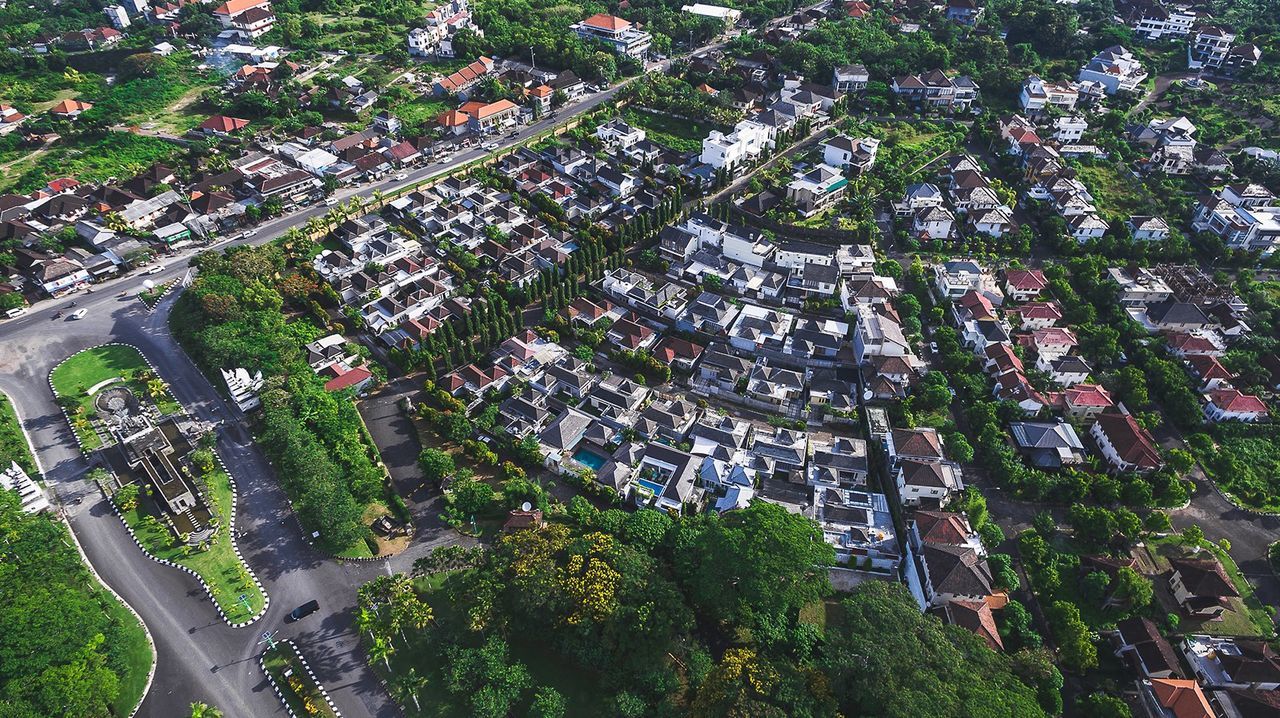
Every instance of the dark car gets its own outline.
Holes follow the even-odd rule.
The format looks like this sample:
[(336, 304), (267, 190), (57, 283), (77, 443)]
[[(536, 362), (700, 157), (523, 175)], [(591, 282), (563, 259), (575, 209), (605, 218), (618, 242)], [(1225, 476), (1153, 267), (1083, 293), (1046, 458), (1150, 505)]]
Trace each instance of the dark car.
[(319, 604), (317, 600), (312, 600), (294, 609), (289, 615), (289, 622), (297, 621), (319, 610)]

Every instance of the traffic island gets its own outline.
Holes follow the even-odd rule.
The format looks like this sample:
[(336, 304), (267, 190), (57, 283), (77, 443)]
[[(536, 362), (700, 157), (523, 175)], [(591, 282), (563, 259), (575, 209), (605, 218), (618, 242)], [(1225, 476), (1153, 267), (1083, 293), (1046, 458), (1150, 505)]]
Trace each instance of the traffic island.
[(322, 718), (341, 718), (341, 714), (336, 708), (293, 641), (276, 642), (269, 637), (263, 637), (270, 645), (260, 658), (260, 666), (270, 683), (277, 696), (293, 718), (317, 717)]

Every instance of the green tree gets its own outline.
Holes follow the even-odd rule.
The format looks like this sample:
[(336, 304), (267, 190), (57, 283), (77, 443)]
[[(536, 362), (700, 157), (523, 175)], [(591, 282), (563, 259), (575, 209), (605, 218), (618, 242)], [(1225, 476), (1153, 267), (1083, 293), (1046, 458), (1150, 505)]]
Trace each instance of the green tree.
[(223, 714), (221, 710), (213, 706), (203, 702), (193, 702), (190, 706), (190, 718), (223, 718)]
[(1093, 718), (1133, 718), (1128, 706), (1123, 700), (1116, 696), (1103, 693), (1093, 693), (1080, 699), (1076, 707), (1080, 715), (1087, 715)]
[(549, 686), (540, 688), (536, 691), (530, 704), (529, 713), (530, 718), (562, 718), (567, 713), (567, 705), (563, 696), (555, 689)]
[(1081, 618), (1079, 610), (1075, 605), (1066, 601), (1054, 601), (1047, 612), (1050, 625), (1053, 630), (1063, 666), (1077, 672), (1084, 672), (1098, 666), (1097, 649), (1093, 642), (1093, 637), (1088, 627)]
[(453, 475), (457, 468), (452, 456), (446, 452), (435, 448), (427, 448), (422, 451), (419, 457), (418, 462), (425, 479), (439, 485), (447, 478)]

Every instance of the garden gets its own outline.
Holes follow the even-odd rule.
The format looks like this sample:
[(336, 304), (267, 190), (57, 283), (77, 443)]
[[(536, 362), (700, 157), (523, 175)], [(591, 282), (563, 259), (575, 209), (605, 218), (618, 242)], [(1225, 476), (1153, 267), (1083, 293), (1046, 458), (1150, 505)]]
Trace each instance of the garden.
[(51, 381), (59, 403), (69, 415), (72, 427), (86, 451), (91, 451), (104, 445), (104, 438), (98, 429), (102, 424), (95, 403), (95, 395), (108, 386), (121, 385), (137, 397), (148, 397), (162, 416), (181, 412), (182, 408), (170, 393), (167, 384), (159, 378), (136, 349), (128, 345), (111, 344), (85, 350), (74, 355), (57, 366), (51, 374)]
[(259, 613), (265, 605), (265, 596), (235, 551), (230, 521), (233, 511), (233, 496), (229, 476), (216, 464), (211, 450), (205, 448), (192, 451), (190, 464), (202, 497), (208, 505), (212, 535), (192, 546), (161, 519), (166, 515), (156, 501), (149, 486), (135, 483), (117, 489), (112, 497), (125, 521), (145, 549), (154, 556), (188, 568), (197, 573), (209, 588), (215, 601), (231, 623), (245, 622)]
[(38, 471), (30, 452), (28, 443), (11, 400), (5, 394), (0, 394), (0, 471), (8, 468), (11, 462), (15, 462), (30, 476), (34, 478), (38, 477)]
[(314, 716), (320, 718), (337, 718), (338, 714), (331, 708), (325, 697), (323, 689), (313, 678), (304, 665), (302, 657), (296, 646), (290, 640), (282, 643), (277, 643), (263, 654), (262, 661), (264, 669), (277, 688), (284, 702), (295, 717)]

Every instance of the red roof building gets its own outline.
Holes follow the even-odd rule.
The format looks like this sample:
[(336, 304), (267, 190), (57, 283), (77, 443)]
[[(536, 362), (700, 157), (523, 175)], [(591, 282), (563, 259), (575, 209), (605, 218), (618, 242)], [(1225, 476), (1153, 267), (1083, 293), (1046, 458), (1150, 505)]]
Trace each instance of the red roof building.
[(338, 391), (354, 387), (357, 392), (367, 383), (372, 380), (373, 376), (369, 370), (362, 366), (347, 368), (340, 363), (334, 363), (320, 371), (321, 376), (329, 375), (332, 377), (323, 385), (326, 391)]
[(244, 128), (249, 124), (248, 120), (220, 115), (216, 115), (207, 119), (198, 126), (199, 129), (207, 133), (218, 134), (228, 134)]
[(1090, 431), (1104, 457), (1115, 471), (1137, 471), (1142, 472), (1154, 470), (1162, 466), (1163, 462), (1151, 436), (1147, 430), (1140, 426), (1132, 415), (1115, 413), (1101, 413)]
[(1243, 421), (1250, 422), (1265, 419), (1268, 413), (1268, 406), (1258, 396), (1245, 394), (1233, 388), (1211, 390), (1206, 395), (1207, 402), (1204, 410), (1206, 417), (1215, 422), (1226, 421)]

